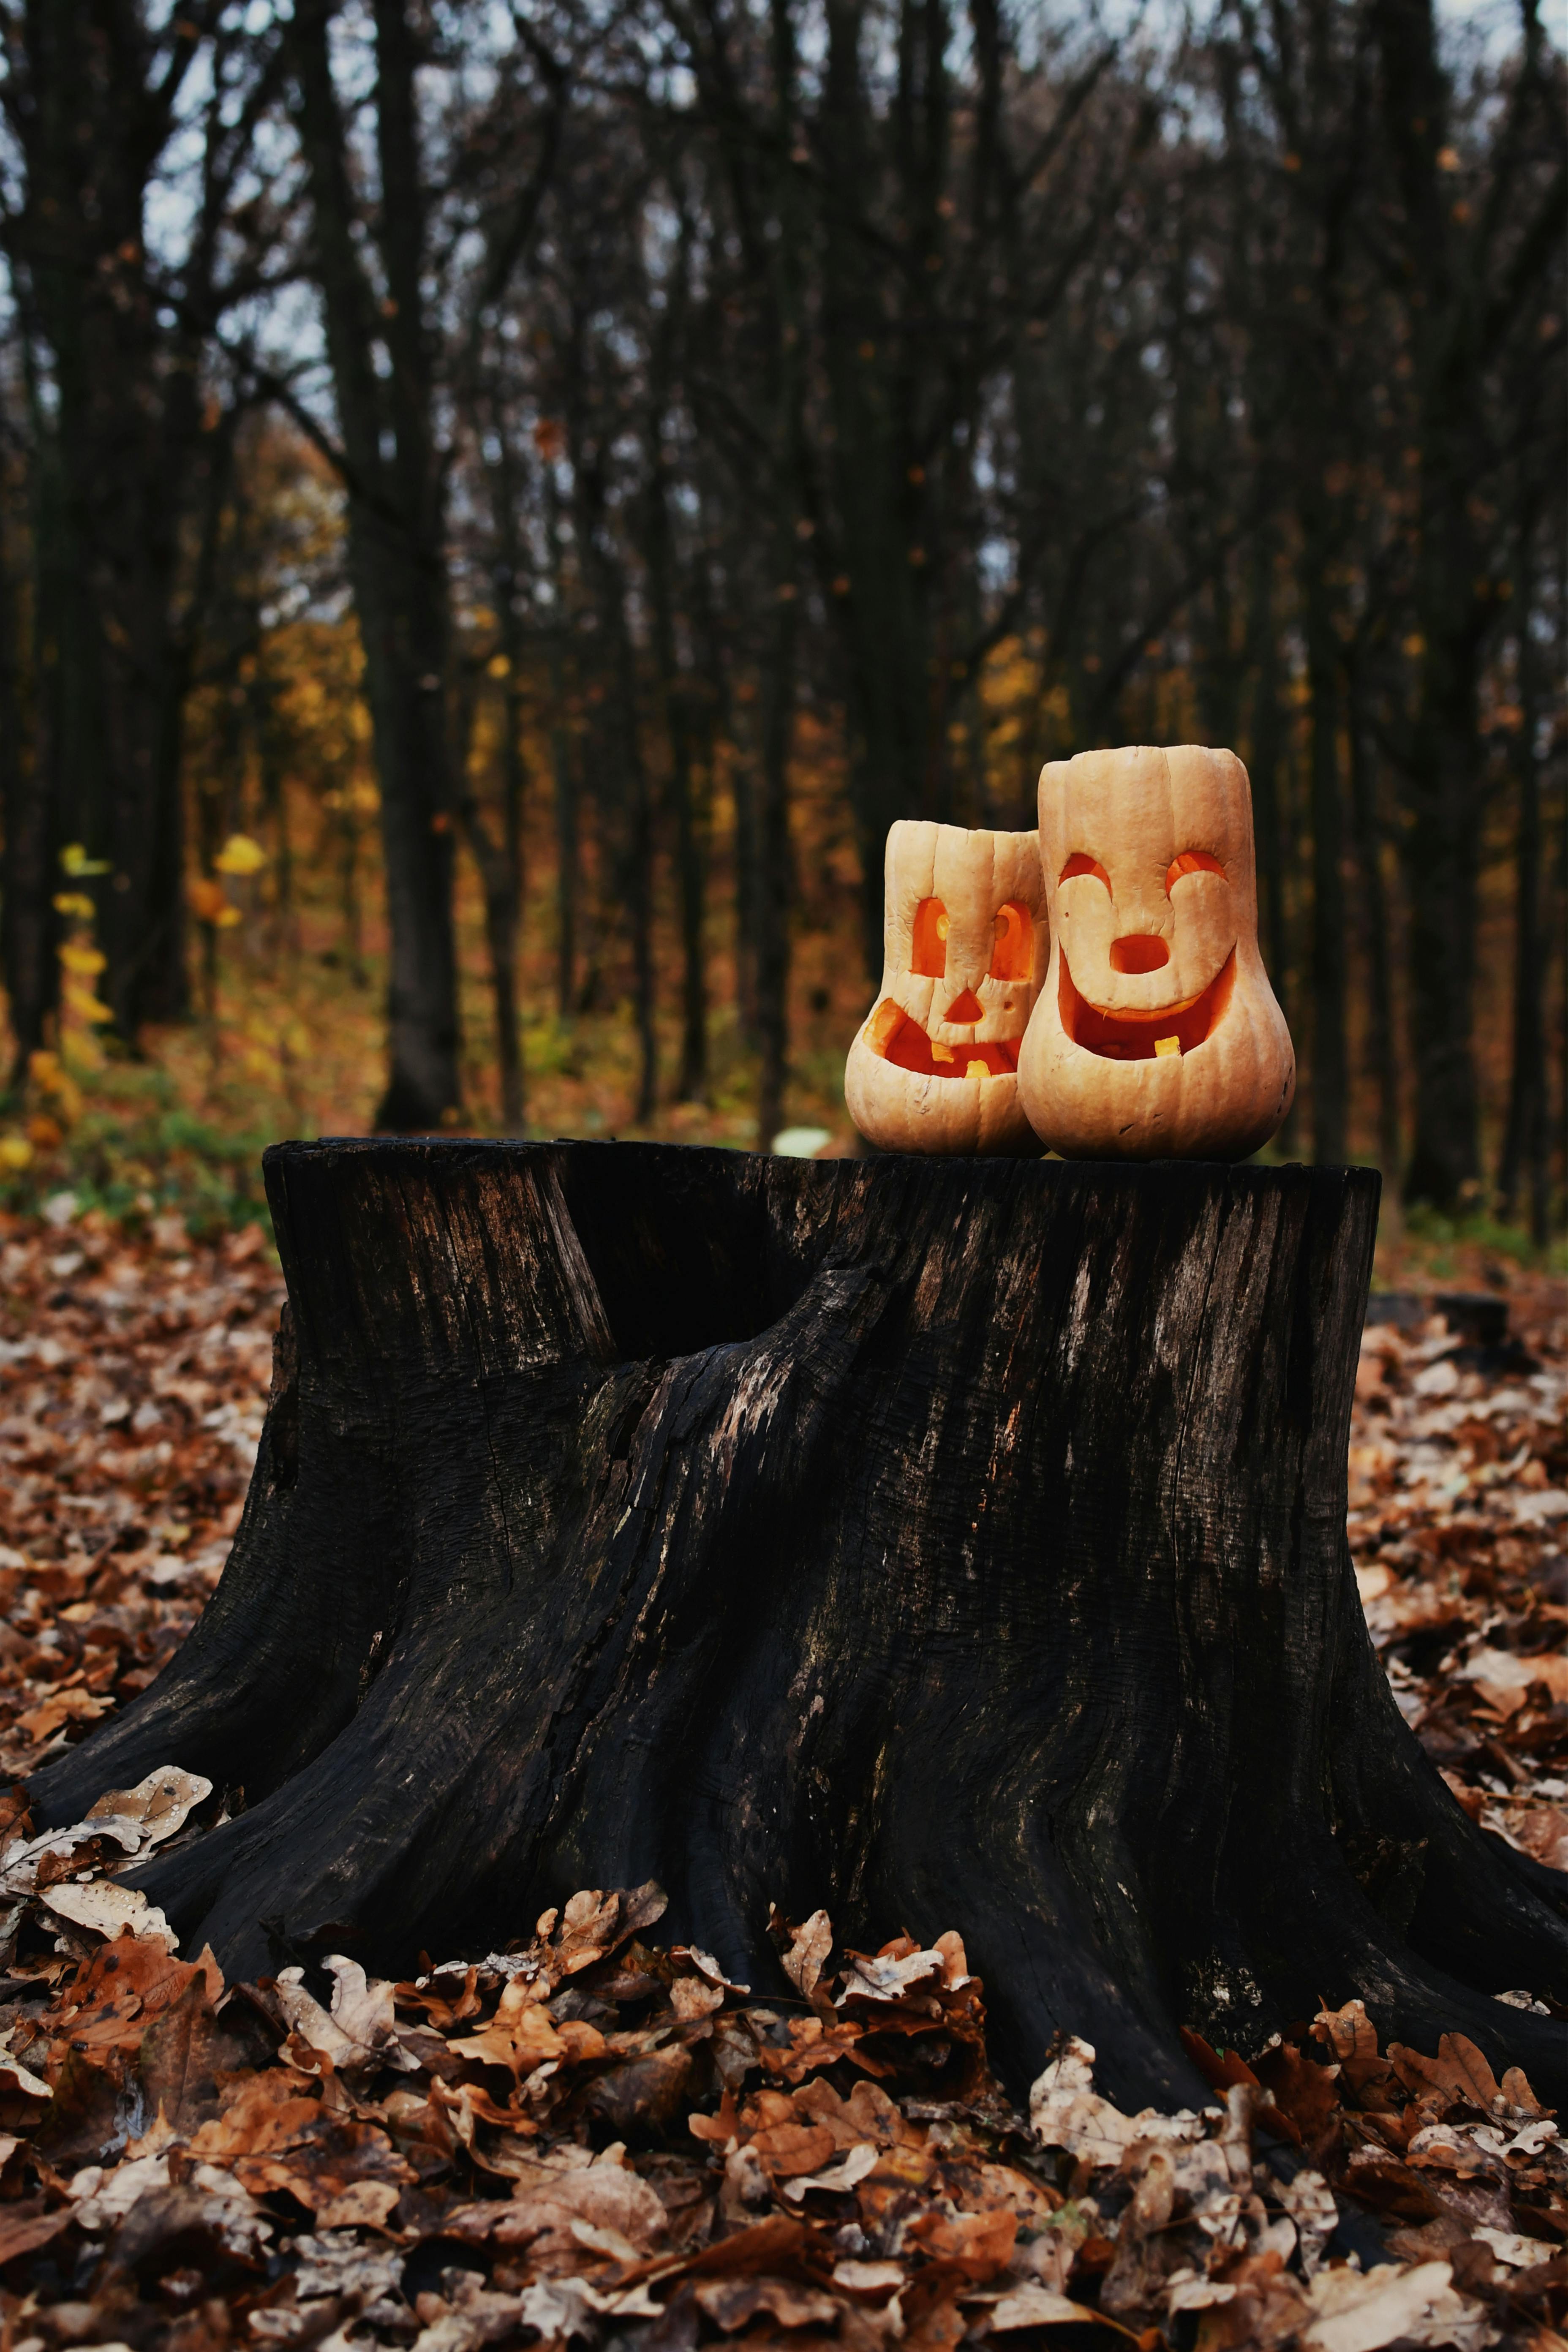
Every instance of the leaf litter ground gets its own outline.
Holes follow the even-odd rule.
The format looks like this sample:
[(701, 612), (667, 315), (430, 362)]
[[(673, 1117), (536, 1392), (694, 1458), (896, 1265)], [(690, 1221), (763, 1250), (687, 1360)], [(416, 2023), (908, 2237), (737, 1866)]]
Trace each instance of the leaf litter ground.
[[(55, 2347), (399, 2346), (449, 2352), (511, 2342), (610, 2352), (688, 2352), (698, 2344), (939, 2352), (984, 2341), (1189, 2347), (1560, 2347), (1568, 2309), (1568, 2168), (1557, 2124), (1516, 2069), (1499, 2081), (1465, 2037), (1384, 2052), (1359, 2002), (1300, 2021), (1251, 2057), (1188, 2043), (1214, 2098), (1201, 2112), (1125, 2116), (1094, 2090), (1094, 2053), (1075, 2038), (1045, 2053), (1026, 2116), (988, 2074), (983, 1996), (956, 1927), (928, 1949), (901, 1936), (873, 1956), (838, 1950), (826, 1915), (773, 1924), (788, 1999), (727, 1983), (709, 1956), (659, 1942), (660, 1891), (583, 1891), (489, 1957), (437, 1959), (406, 1984), (369, 1979), (353, 1960), (228, 1986), (210, 1954), (181, 1955), (163, 1918), (114, 1874), (157, 1844), (202, 1834), (219, 1801), (206, 1782), (171, 1765), (68, 1829), (36, 1835), (16, 1787), (0, 1811), (0, 2352), (55, 2352)], [(5, 1232), (0, 1349), (0, 1769), (13, 1782), (148, 1685), (222, 1572), (259, 1430), (279, 1284), (260, 1229), (199, 1245), (170, 1217), (136, 1238), (63, 1208)], [(1351, 1538), (1368, 1619), (1399, 1704), (1474, 1817), (1543, 1863), (1568, 1868), (1568, 1476), (1563, 1343), (1548, 1286), (1521, 1286), (1508, 1346), (1473, 1348), (1440, 1319), (1367, 1331), (1351, 1454)]]

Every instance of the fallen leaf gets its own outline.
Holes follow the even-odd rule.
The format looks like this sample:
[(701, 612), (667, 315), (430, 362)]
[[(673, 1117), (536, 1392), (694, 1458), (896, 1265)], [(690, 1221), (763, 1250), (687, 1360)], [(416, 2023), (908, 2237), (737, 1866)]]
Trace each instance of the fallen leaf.
[(1401, 2082), (1415, 2094), (1436, 2092), (1446, 2099), (1478, 2105), (1489, 2113), (1502, 2097), (1489, 2064), (1479, 2048), (1463, 2034), (1443, 2034), (1435, 2061), (1400, 2044), (1391, 2044), (1387, 2055)]
[(113, 1836), (128, 1854), (146, 1850), (177, 1833), (194, 1808), (212, 1794), (212, 1781), (170, 1764), (147, 1776), (132, 1790), (109, 1792), (89, 1807), (84, 1821), (97, 1825), (98, 1833)]
[(110, 1712), (115, 1702), (110, 1696), (95, 1693), (79, 1686), (64, 1687), (16, 1718), (16, 1727), (37, 1743), (47, 1739), (67, 1721), (90, 1722)]
[(0, 2206), (0, 2266), (48, 2242), (77, 2217), (69, 2206), (47, 2208), (41, 2198)]
[[(1308, 2287), (1314, 2316), (1300, 2336), (1302, 2352), (1375, 2352), (1394, 2343), (1431, 2347), (1467, 2343), (1479, 2349), (1489, 2335), (1476, 2328), (1472, 2307), (1451, 2290), (1452, 2267), (1445, 2261), (1414, 2266), (1383, 2265), (1365, 2275), (1348, 2269), (1320, 2270)], [(1468, 2328), (1468, 2337), (1454, 2334), (1456, 2326)]]
[(991, 2332), (1004, 2333), (1037, 2326), (1047, 2326), (1090, 2323), (1101, 2317), (1096, 2311), (1040, 2285), (1030, 2284), (1015, 2289), (988, 2309), (987, 2317)]
[(759, 2159), (774, 2178), (786, 2179), (814, 2172), (835, 2154), (833, 2133), (820, 2126), (784, 2122), (755, 2134), (750, 2143)]
[(801, 1926), (787, 1929), (790, 1943), (780, 1958), (784, 1972), (803, 1998), (809, 2000), (816, 1990), (832, 1948), (833, 1935), (827, 1913), (819, 1907)]
[(77, 1926), (112, 1940), (125, 1932), (173, 1952), (178, 1948), (178, 1940), (161, 1910), (150, 1905), (144, 1893), (107, 1879), (96, 1879), (83, 1885), (67, 1881), (45, 1888), (40, 1899), (50, 1911)]
[(785, 2279), (763, 2275), (731, 2280), (719, 2279), (700, 2281), (693, 2292), (698, 2306), (726, 2334), (733, 2334), (764, 2311), (783, 2328), (831, 2327), (838, 2317), (838, 2306), (829, 2294)]
[(850, 2148), (840, 2163), (826, 2171), (791, 2179), (784, 2192), (791, 2203), (802, 2203), (809, 2191), (819, 2190), (831, 2194), (843, 2193), (852, 2189), (877, 2169), (879, 2155), (874, 2146), (862, 2146)]

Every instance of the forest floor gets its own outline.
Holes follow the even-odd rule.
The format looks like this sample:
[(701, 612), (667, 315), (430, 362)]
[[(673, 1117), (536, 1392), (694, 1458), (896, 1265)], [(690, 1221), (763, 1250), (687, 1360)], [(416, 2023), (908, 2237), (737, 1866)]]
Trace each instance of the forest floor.
[[(1385, 2051), (1356, 2000), (1295, 2022), (1252, 2059), (1192, 2045), (1215, 2098), (1202, 2113), (1125, 2117), (1093, 2090), (1093, 2052), (1071, 2040), (1047, 2053), (1026, 2116), (987, 2072), (982, 1985), (967, 1972), (961, 1918), (925, 1949), (903, 1935), (872, 1957), (836, 1950), (828, 1919), (778, 1923), (778, 1995), (731, 1985), (701, 1952), (659, 1947), (658, 1890), (585, 1891), (483, 1959), (439, 1955), (410, 1983), (369, 1982), (353, 1961), (232, 1987), (112, 1875), (127, 1857), (201, 1831), (221, 1799), (174, 1768), (105, 1800), (77, 1827), (33, 1837), (16, 1789), (0, 1812), (0, 2350), (389, 2345), (456, 2352), (511, 2340), (671, 2352), (727, 2339), (754, 2352), (834, 2343), (851, 2352), (950, 2352), (994, 2334), (1062, 2352), (1116, 2336), (1150, 2348), (1562, 2346), (1568, 2315), (1568, 2168), (1557, 2126), (1517, 2071), (1498, 2081), (1472, 2043)], [(172, 1211), (125, 1226), (59, 1192), (45, 1215), (0, 1224), (0, 1773), (14, 1781), (143, 1688), (189, 1629), (223, 1570), (261, 1424), (280, 1283), (259, 1224), (195, 1239)], [(1471, 1815), (1539, 1860), (1568, 1870), (1568, 1362), (1560, 1285), (1472, 1249), (1435, 1270), (1507, 1300), (1509, 1337), (1482, 1346), (1435, 1315), (1368, 1327), (1351, 1447), (1350, 1536), (1364, 1606), (1398, 1703)], [(1384, 1278), (1431, 1279), (1407, 1244), (1382, 1260)]]

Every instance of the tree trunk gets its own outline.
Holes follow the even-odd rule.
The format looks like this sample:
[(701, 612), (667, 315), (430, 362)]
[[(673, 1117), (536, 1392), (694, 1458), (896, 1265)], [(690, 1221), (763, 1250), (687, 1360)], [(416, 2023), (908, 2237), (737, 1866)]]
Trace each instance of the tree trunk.
[[(347, 465), (349, 564), (362, 639), (379, 785), (389, 934), (387, 1086), (375, 1118), (380, 1129), (417, 1130), (450, 1121), (459, 1108), (458, 991), (452, 908), (452, 775), (443, 690), (450, 641), (446, 565), (444, 465), (435, 424), (434, 333), (426, 315), (426, 221), (414, 88), (422, 51), (402, 0), (376, 0), (374, 122), (382, 201), (378, 244), (388, 292), (378, 301), (355, 236), (357, 212), (347, 130), (333, 79), (331, 54), (331, 0), (302, 0), (289, 24), (325, 334)], [(384, 347), (390, 371), (384, 383), (374, 365), (377, 343)]]
[[(1252, 580), (1252, 609), (1249, 616), (1250, 666), (1254, 674), (1248, 761), (1254, 809), (1261, 933), (1272, 987), (1289, 1021), (1292, 1013), (1294, 993), (1284, 880), (1287, 853), (1282, 835), (1279, 779), (1282, 730), (1279, 699), (1279, 634), (1273, 591), (1274, 553), (1270, 533), (1259, 532)], [(1286, 1153), (1293, 1148), (1298, 1122), (1294, 1100), (1279, 1132), (1278, 1149)]]
[(1518, 811), (1515, 846), (1515, 925), (1511, 1063), (1509, 1103), (1497, 1184), (1500, 1212), (1511, 1219), (1523, 1189), (1532, 1239), (1544, 1249), (1550, 1237), (1550, 1168), (1552, 1139), (1548, 1097), (1544, 1004), (1547, 946), (1541, 918), (1542, 833), (1538, 740), (1541, 702), (1539, 670), (1531, 625), (1535, 608), (1533, 566), (1531, 558), (1531, 517), (1521, 517), (1516, 562), (1516, 685), (1520, 719), (1511, 743), (1518, 784)]
[[(12, 555), (13, 536), (8, 498), (0, 518), (0, 969), (6, 992), (13, 1047), (8, 1076), (12, 1089), (22, 1087), (31, 1055), (44, 1045), (45, 1020), (58, 998), (57, 919), (51, 904), (58, 871), (51, 831), (49, 781), (37, 724), (28, 732), (24, 689), (24, 611), (18, 571)], [(32, 639), (37, 644), (37, 604)]]
[(285, 740), (278, 712), (279, 681), (265, 666), (258, 667), (254, 689), (259, 779), (266, 824), (272, 840), (273, 894), (270, 949), (273, 960), (291, 974), (300, 951), (300, 922), (294, 890), (292, 848), (289, 831)]
[(757, 939), (760, 889), (757, 810), (757, 765), (751, 727), (733, 729), (734, 752), (731, 772), (734, 815), (733, 835), (734, 888), (733, 908), (736, 1011), (741, 1034), (749, 1045), (759, 1041)]
[(1321, 2001), (1362, 1995), (1381, 2030), (1425, 2047), (1458, 2030), (1558, 2097), (1568, 2086), (1561, 2023), (1498, 2004), (1500, 1990), (1568, 1992), (1568, 1884), (1469, 1822), (1398, 1714), (1363, 1625), (1345, 1538), (1347, 1430), (1379, 1194), (1372, 1171), (962, 1161), (802, 1162), (655, 1145), (286, 1144), (265, 1165), (289, 1297), (251, 1494), (224, 1580), (187, 1644), (128, 1713), (37, 1776), (34, 1800), (57, 1822), (170, 1759), (212, 1777), (237, 1816), (137, 1876), (193, 1951), (208, 1938), (231, 1974), (340, 1949), (380, 1968), (506, 1938), (577, 1886), (663, 1883), (673, 1926), (746, 1981), (769, 1984), (768, 1902), (800, 1917), (821, 1902), (851, 1943), (963, 1922), (1011, 2084), (1026, 2081), (1058, 2027), (1089, 2037), (1121, 2104), (1196, 2094), (1176, 2042), (1180, 2024), (1247, 2052)]
[(793, 593), (779, 604), (766, 687), (763, 730), (762, 785), (756, 885), (756, 997), (761, 1051), (758, 1106), (759, 1148), (766, 1151), (784, 1125), (788, 1066), (788, 1008), (793, 865), (789, 830), (788, 776), (794, 727), (798, 605), (790, 583)]
[(652, 801), (638, 719), (636, 653), (626, 614), (625, 590), (616, 598), (616, 698), (619, 710), (619, 733), (624, 744), (628, 800), (626, 837), (622, 856), (623, 894), (630, 910), (635, 1010), (639, 1048), (638, 1086), (632, 1116), (635, 1124), (645, 1125), (654, 1117), (658, 1102), (658, 1049), (653, 929), (654, 835)]
[[(5, 226), (37, 461), (47, 472), (40, 500), (38, 635), (58, 708), (45, 729), (57, 845), (79, 840), (104, 872), (89, 885), (107, 970), (100, 986), (122, 1038), (133, 1044), (143, 1024), (182, 1019), (187, 1011), (182, 761), (196, 635), (211, 611), (193, 554), (221, 507), (234, 411), (208, 427), (206, 351), (229, 285), (259, 258), (237, 215), (225, 212), (266, 107), (264, 84), (233, 73), (247, 37), (223, 42), (224, 107), (182, 102), (186, 79), (221, 71), (194, 19), (171, 54), (137, 0), (30, 0), (7, 18), (21, 198)], [(160, 234), (158, 267), (149, 269), (145, 242), (174, 133), (193, 164), (184, 251), (177, 259)]]
[(1339, 766), (1338, 723), (1339, 649), (1330, 612), (1325, 572), (1330, 556), (1321, 538), (1309, 528), (1303, 588), (1310, 691), (1310, 803), (1312, 841), (1312, 1046), (1310, 1065), (1313, 1159), (1323, 1164), (1340, 1164), (1345, 1160), (1348, 1097), (1345, 973), (1347, 945), (1342, 874), (1343, 819)]
[(1352, 792), (1365, 928), (1368, 990), (1367, 1011), (1368, 1058), (1376, 1092), (1379, 1165), (1392, 1185), (1397, 1178), (1401, 1158), (1401, 1111), (1394, 997), (1391, 913), (1383, 869), (1383, 827), (1376, 755), (1366, 703), (1366, 687), (1359, 655), (1352, 656), (1348, 674), (1348, 721)]
[[(471, 673), (464, 681), (461, 716), (455, 730), (454, 757), (458, 780), (457, 806), (458, 821), (479, 879), (495, 1027), (500, 1121), (504, 1131), (518, 1132), (523, 1121), (523, 1078), (519, 1026), (517, 965), (519, 911), (515, 866), (508, 840), (497, 844), (480, 807), (470, 772), (472, 730), (480, 678)], [(512, 780), (503, 760), (503, 792), (510, 793)], [(510, 723), (514, 714), (508, 700), (503, 723)], [(503, 827), (510, 832), (509, 813), (503, 809)]]
[(654, 1115), (658, 1098), (658, 1058), (653, 942), (653, 820), (640, 718), (637, 651), (628, 617), (629, 583), (610, 539), (606, 437), (589, 438), (582, 422), (590, 406), (583, 358), (584, 321), (578, 318), (574, 328), (574, 356), (568, 445), (577, 497), (576, 526), (580, 563), (597, 626), (603, 726), (596, 790), (600, 813), (606, 817), (610, 868), (597, 876), (602, 901), (608, 897), (626, 910), (631, 951), (634, 1007), (639, 1046), (638, 1088), (630, 1116), (634, 1124), (646, 1124)]
[[(505, 897), (491, 916), (491, 882), (482, 866), (495, 990), (501, 1120), (507, 1133), (525, 1132), (526, 1074), (520, 1031), (521, 982), (520, 943), (524, 933), (526, 908), (524, 822), (527, 774), (523, 749), (525, 641), (519, 600), (525, 560), (519, 524), (521, 488), (501, 402), (491, 406), (491, 424), (501, 455), (491, 473), (491, 507), (495, 552), (490, 572), (500, 649), (505, 665), (501, 686), (500, 781)], [(495, 953), (503, 938), (507, 962), (506, 1006)], [(480, 821), (476, 812), (467, 822), (470, 830)]]
[(663, 720), (669, 749), (669, 794), (674, 814), (681, 948), (682, 1043), (675, 1098), (681, 1102), (703, 1100), (707, 1088), (707, 1012), (705, 864), (697, 803), (689, 684), (682, 673), (676, 646), (670, 483), (658, 445), (659, 418), (651, 436), (652, 476), (648, 493), (645, 540)]
[(1405, 1200), (1452, 1213), (1474, 1203), (1480, 1171), (1473, 1026), (1484, 757), (1479, 731), (1479, 694), (1485, 637), (1494, 612), (1488, 567), (1481, 553), (1473, 498), (1490, 463), (1485, 406), (1486, 328), (1477, 310), (1475, 259), (1455, 253), (1454, 207), (1442, 163), (1449, 134), (1449, 86), (1440, 58), (1435, 0), (1373, 0), (1371, 20), (1382, 59), (1384, 128), (1400, 189), (1413, 377), (1420, 394), (1404, 426), (1419, 453), (1413, 538), (1415, 637), (1419, 646), (1404, 756), (1406, 818), (1401, 835), (1408, 907), (1409, 1026), (1415, 1082), (1414, 1132), (1405, 1183)]

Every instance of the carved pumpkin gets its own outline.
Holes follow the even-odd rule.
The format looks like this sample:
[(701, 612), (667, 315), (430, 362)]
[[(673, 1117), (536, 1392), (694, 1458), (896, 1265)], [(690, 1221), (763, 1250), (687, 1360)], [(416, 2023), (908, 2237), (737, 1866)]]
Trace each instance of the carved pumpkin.
[(851, 1046), (846, 1069), (845, 1099), (860, 1133), (883, 1149), (942, 1154), (1013, 1153), (1038, 1149), (1017, 1097), (1017, 1055), (1046, 963), (1047, 940), (1041, 911), (1043, 883), (1036, 834), (967, 830), (927, 822), (900, 821), (889, 830), (885, 860), (884, 970), (879, 995)]
[(1186, 746), (1096, 751), (1043, 767), (1039, 782), (1039, 837), (1051, 930), (1051, 961), (1019, 1060), (1019, 1094), (1033, 1128), (1047, 1146), (1068, 1157), (1243, 1159), (1275, 1133), (1293, 1097), (1296, 1063), (1288, 1029), (1259, 957), (1249, 781), (1243, 764), (1231, 751)]

